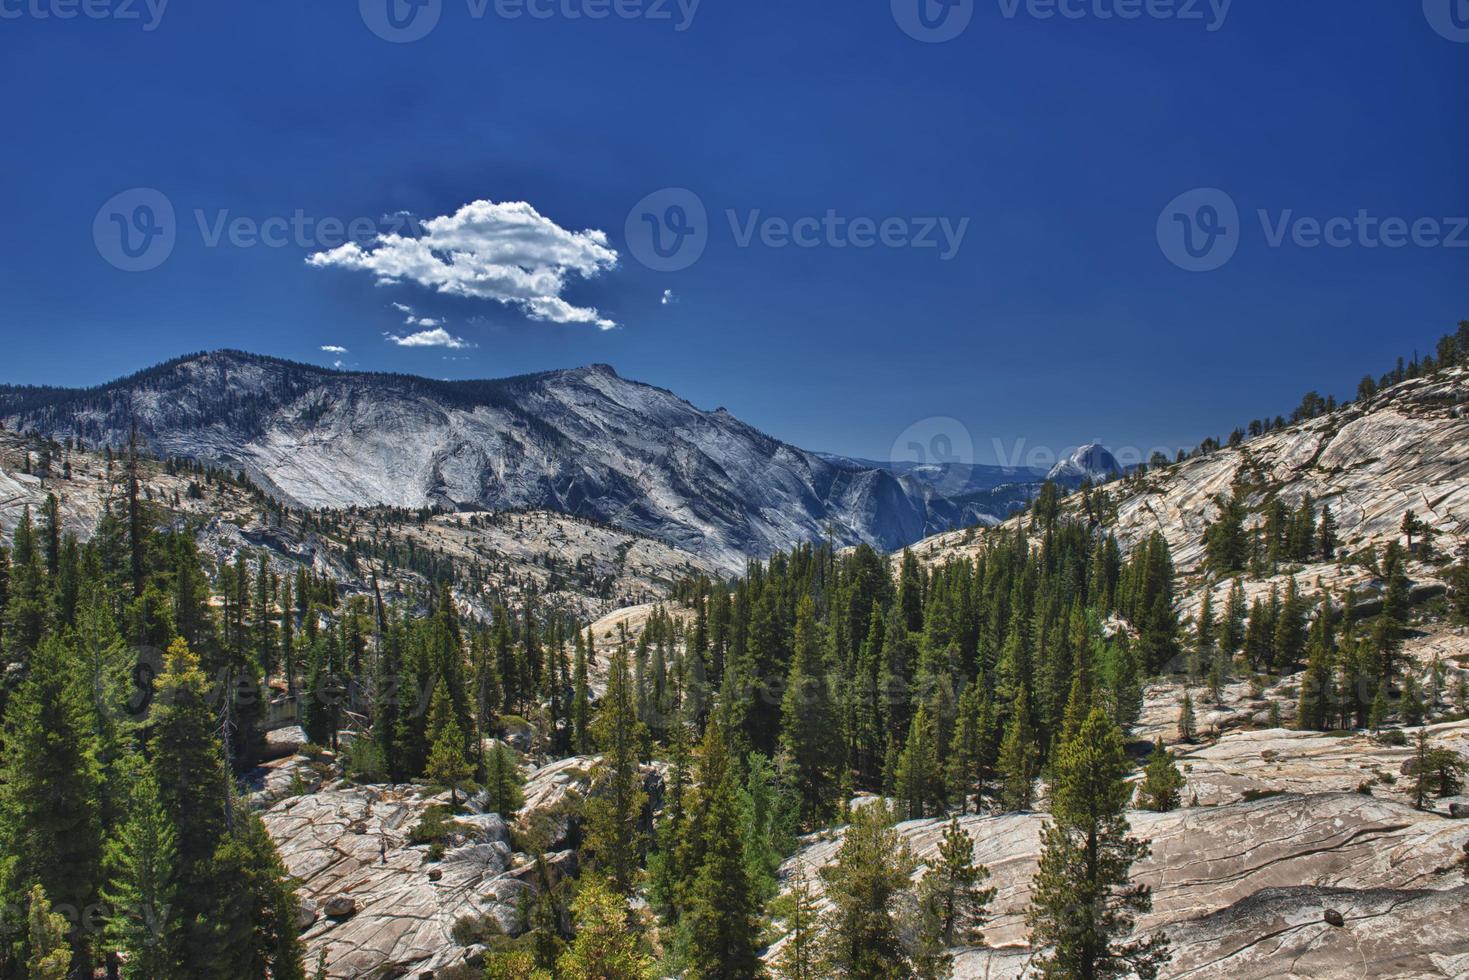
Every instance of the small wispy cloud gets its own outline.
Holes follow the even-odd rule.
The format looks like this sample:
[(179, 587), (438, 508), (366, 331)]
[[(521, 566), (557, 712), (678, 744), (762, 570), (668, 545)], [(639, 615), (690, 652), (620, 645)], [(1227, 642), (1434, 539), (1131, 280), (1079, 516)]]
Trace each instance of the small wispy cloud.
[(464, 339), (453, 335), (441, 327), (404, 335), (388, 333), (384, 335), (388, 342), (400, 347), (417, 348), (439, 347), (458, 350), (471, 348), (475, 346)]
[(419, 316), (414, 307), (400, 302), (394, 302), (390, 305), (396, 310), (405, 315), (404, 323), (408, 326), (430, 329), (445, 325), (447, 320), (440, 318)]
[(664, 289), (661, 299), (661, 305), (666, 306), (671, 305), (677, 302), (677, 299), (672, 289)]
[(320, 346), (320, 350), (327, 353), (336, 354), (345, 354), (349, 352), (348, 349), (343, 346), (329, 344)]

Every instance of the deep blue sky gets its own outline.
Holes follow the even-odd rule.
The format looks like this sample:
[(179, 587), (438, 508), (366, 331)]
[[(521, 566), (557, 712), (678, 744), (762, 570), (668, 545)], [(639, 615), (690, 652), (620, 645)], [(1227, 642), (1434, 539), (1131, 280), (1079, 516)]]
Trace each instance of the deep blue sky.
[[(993, 439), (1060, 448), (1097, 437), (1113, 445), (1190, 445), (1261, 413), (1288, 412), (1306, 387), (1342, 392), (1469, 317), (1469, 248), (1270, 248), (1255, 213), (1419, 219), (1469, 215), (1469, 46), (1436, 34), (1418, 1), (1236, 0), (1218, 31), (1199, 21), (1006, 18), (1001, 0), (977, 0), (968, 31), (949, 43), (923, 44), (899, 30), (888, 2), (703, 0), (688, 31), (657, 20), (474, 19), (465, 0), (445, 0), (438, 29), (417, 43), (389, 44), (370, 32), (355, 2), (173, 0), (152, 32), (137, 21), (35, 18), (52, 0), (0, 0), (23, 17), (0, 19), (5, 234), (0, 247), (0, 381), (93, 384), (190, 350), (230, 346), (329, 365), (321, 344), (345, 345), (352, 367), (478, 378), (602, 361), (808, 447), (883, 458), (904, 428), (935, 415), (962, 419), (983, 459), (993, 459)], [(372, 217), (404, 209), (427, 219), (476, 200), (525, 201), (568, 230), (603, 229), (622, 258), (616, 270), (568, 285), (563, 298), (617, 320), (619, 329), (540, 323), (501, 303), (438, 295), (417, 284), (377, 287), (366, 273), (306, 266), (306, 247), (206, 247), (193, 215)], [(970, 219), (961, 250), (948, 262), (931, 249), (739, 248), (724, 211), (767, 215)], [(691, 188), (711, 212), (710, 246), (692, 268), (664, 274), (638, 264), (622, 241), (630, 208), (665, 186)], [(1165, 258), (1154, 231), (1165, 204), (1198, 186), (1226, 189), (1242, 213), (1238, 254), (1218, 272), (1186, 273)], [(160, 268), (121, 272), (98, 255), (92, 224), (105, 200), (136, 186), (160, 189), (178, 211), (177, 247)], [(397, 348), (381, 335), (404, 328), (391, 302), (405, 302), (477, 347), (462, 351)]]

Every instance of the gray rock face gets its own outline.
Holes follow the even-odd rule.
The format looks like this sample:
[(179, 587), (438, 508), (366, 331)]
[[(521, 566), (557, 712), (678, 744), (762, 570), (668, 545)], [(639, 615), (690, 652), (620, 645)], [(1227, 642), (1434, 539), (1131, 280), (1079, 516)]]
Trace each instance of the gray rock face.
[[(297, 879), (308, 965), (324, 950), (329, 978), (417, 977), (475, 960), (482, 947), (456, 943), (455, 925), (473, 926), (466, 932), (522, 933), (521, 898), (539, 887), (540, 874), (531, 858), (512, 851), (508, 821), (496, 813), (472, 812), (455, 815), (453, 829), (441, 839), (442, 857), (433, 861), (428, 845), (410, 843), (410, 834), (430, 805), (448, 802), (447, 794), (424, 798), (414, 786), (345, 786), (275, 800), (256, 794), (256, 806), (270, 805), (261, 816), (290, 874)], [(573, 792), (588, 796), (595, 757), (575, 757), (550, 764), (530, 774), (516, 828), (521, 833), (557, 825), (557, 805)], [(561, 822), (562, 839), (547, 841), (546, 868), (552, 884), (577, 871), (577, 853), (565, 848), (565, 824)], [(652, 798), (661, 794), (662, 767), (644, 767), (645, 784)], [(471, 812), (482, 808), (482, 795), (466, 803)]]
[(413, 787), (361, 787), (329, 790), (282, 800), (262, 815), (290, 874), (298, 878), (308, 965), (324, 950), (328, 975), (333, 978), (381, 978), (442, 969), (465, 961), (477, 948), (458, 946), (453, 937), (454, 924), (467, 917), (493, 921), (500, 930), (512, 934), (522, 929), (515, 901), (532, 885), (522, 880), (524, 868), (514, 863), (505, 822), (495, 814), (467, 814), (455, 818), (459, 827), (446, 841), (442, 860), (429, 862), (427, 846), (408, 844), (408, 835), (428, 806), (447, 797), (420, 799)]
[(748, 555), (761, 555), (833, 532), (839, 543), (896, 548), (972, 517), (919, 478), (821, 457), (770, 438), (723, 411), (705, 412), (662, 389), (626, 381), (604, 366), (487, 382), (440, 382), (396, 376), (343, 373), (235, 352), (218, 352), (181, 359), (89, 392), (0, 390), (0, 413), (9, 427), (83, 436), (89, 444), (124, 444), (133, 421), (156, 452), (240, 468), (283, 499), (312, 509), (372, 505), (543, 509), (592, 518), (663, 540), (738, 570)]
[[(1469, 373), (1459, 367), (1436, 377), (1411, 380), (1385, 390), (1371, 399), (1148, 474), (1141, 482), (1117, 481), (1104, 488), (1115, 509), (1104, 522), (1126, 551), (1156, 531), (1166, 536), (1179, 577), (1180, 610), (1186, 617), (1196, 613), (1203, 589), (1195, 588), (1203, 571), (1205, 528), (1220, 515), (1216, 498), (1230, 496), (1236, 477), (1261, 481), (1264, 488), (1250, 496), (1248, 506), (1259, 507), (1268, 489), (1289, 507), (1297, 507), (1308, 492), (1317, 505), (1330, 505), (1337, 522), (1341, 553), (1351, 554), (1369, 546), (1404, 540), (1400, 527), (1404, 512), (1411, 509), (1439, 534), (1438, 550), (1451, 555), (1469, 532), (1469, 419), (1461, 410), (1469, 398)], [(1286, 573), (1293, 572), (1305, 593), (1314, 594), (1318, 582), (1339, 598), (1349, 586), (1358, 588), (1362, 599), (1368, 599), (1382, 588), (1362, 567), (1325, 560), (1292, 568), (1273, 579), (1246, 582), (1248, 600), (1267, 593), (1272, 585), (1284, 588)], [(951, 531), (918, 543), (912, 549), (922, 560), (936, 564), (983, 548), (984, 536)], [(1410, 562), (1409, 575), (1421, 596), (1442, 587), (1441, 571), (1434, 564)], [(1229, 586), (1228, 579), (1211, 584), (1216, 615), (1223, 606)], [(1070, 497), (1063, 509), (1073, 516), (1082, 512), (1080, 497)], [(1251, 529), (1264, 519), (1256, 512), (1246, 524)]]
[[(1186, 783), (1183, 793), (1184, 800), (1195, 798), (1204, 806), (1236, 802), (1250, 795), (1272, 792), (1324, 793), (1329, 792), (1353, 792), (1366, 784), (1374, 796), (1410, 803), (1413, 795), (1412, 779), (1403, 773), (1413, 758), (1416, 729), (1409, 731), (1405, 746), (1388, 745), (1367, 734), (1345, 732), (1325, 734), (1276, 729), (1235, 733), (1213, 745), (1180, 748), (1174, 752)], [(1469, 755), (1469, 720), (1427, 726), (1430, 745)]]
[[(1135, 835), (1152, 841), (1152, 855), (1137, 866), (1134, 879), (1153, 888), (1154, 911), (1139, 922), (1140, 932), (1163, 929), (1174, 939), (1175, 959), (1163, 975), (1193, 977), (1206, 961), (1215, 963), (1209, 976), (1418, 976), (1394, 972), (1346, 973), (1362, 961), (1343, 957), (1352, 940), (1343, 935), (1329, 945), (1335, 960), (1323, 952), (1322, 968), (1332, 961), (1339, 973), (1294, 972), (1273, 941), (1272, 926), (1256, 912), (1260, 898), (1280, 889), (1334, 889), (1329, 900), (1279, 902), (1272, 915), (1289, 914), (1312, 939), (1331, 928), (1322, 918), (1328, 906), (1343, 913), (1346, 934), (1360, 934), (1367, 909), (1392, 907), (1386, 893), (1425, 893), (1421, 907), (1426, 917), (1441, 916), (1447, 907), (1431, 900), (1437, 890), (1457, 887), (1463, 879), (1454, 866), (1469, 835), (1469, 827), (1393, 802), (1358, 794), (1285, 794), (1218, 807), (1191, 807), (1165, 814), (1129, 813)], [(1020, 977), (1030, 961), (1023, 918), (1037, 864), (1044, 813), (961, 817), (961, 825), (973, 840), (975, 860), (989, 867), (997, 894), (986, 936), (993, 949), (957, 951), (956, 978)], [(901, 823), (899, 830), (922, 862), (936, 857), (946, 820), (926, 820)], [(1394, 936), (1384, 927), (1373, 941), (1426, 959), (1443, 947), (1430, 930)], [(841, 842), (839, 832), (807, 843), (797, 857), (813, 868), (832, 862)], [(1469, 949), (1469, 920), (1456, 925), (1444, 939), (1461, 954)], [(1453, 972), (1424, 972), (1423, 976), (1454, 976)], [(787, 876), (794, 871), (794, 858), (782, 870)]]

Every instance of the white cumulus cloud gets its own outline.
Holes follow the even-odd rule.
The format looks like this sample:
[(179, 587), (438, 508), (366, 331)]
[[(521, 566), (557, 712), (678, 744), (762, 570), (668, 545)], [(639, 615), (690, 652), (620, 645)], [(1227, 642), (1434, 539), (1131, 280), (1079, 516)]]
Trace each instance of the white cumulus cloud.
[[(575, 232), (562, 228), (527, 203), (480, 200), (466, 205), (453, 214), (436, 217), (423, 223), (421, 236), (384, 234), (365, 247), (354, 242), (310, 255), (306, 262), (317, 267), (335, 267), (372, 272), (379, 284), (410, 282), (450, 295), (488, 299), (518, 308), (533, 320), (561, 323), (589, 323), (605, 330), (617, 325), (594, 308), (573, 306), (561, 297), (571, 277), (593, 278), (616, 267), (619, 258), (603, 231), (591, 229)], [(396, 303), (405, 314), (412, 311)]]
[(342, 346), (329, 344), (320, 346), (320, 350), (327, 353), (338, 354), (344, 354), (348, 353), (348, 349)]
[(385, 334), (387, 341), (401, 347), (440, 347), (452, 349), (467, 349), (475, 346), (440, 327), (405, 335)]

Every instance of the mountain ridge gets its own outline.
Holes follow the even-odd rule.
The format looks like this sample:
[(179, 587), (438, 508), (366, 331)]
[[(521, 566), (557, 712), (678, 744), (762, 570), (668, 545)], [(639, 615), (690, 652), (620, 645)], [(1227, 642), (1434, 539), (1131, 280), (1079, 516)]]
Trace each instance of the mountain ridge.
[(0, 417), (7, 426), (118, 447), (126, 443), (134, 428), (154, 452), (238, 469), (282, 501), (313, 510), (382, 505), (453, 510), (535, 508), (601, 520), (716, 559), (734, 572), (748, 559), (822, 537), (892, 550), (939, 531), (1004, 515), (984, 513), (982, 502), (955, 503), (920, 477), (838, 463), (770, 436), (722, 409), (707, 412), (665, 388), (623, 378), (610, 365), (596, 364), (498, 379), (445, 381), (391, 373), (346, 371), (228, 349), (182, 356), (93, 388), (0, 386)]

